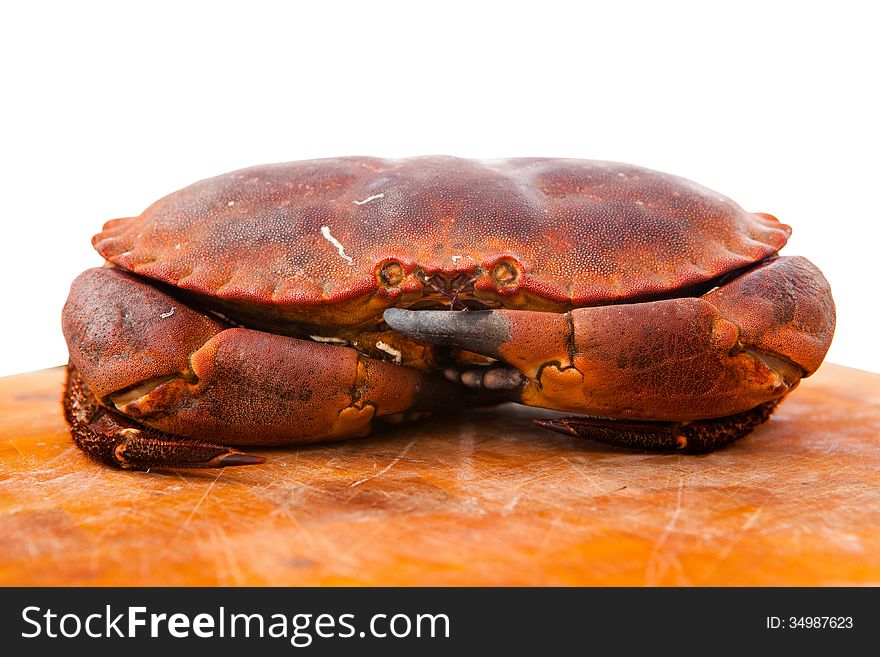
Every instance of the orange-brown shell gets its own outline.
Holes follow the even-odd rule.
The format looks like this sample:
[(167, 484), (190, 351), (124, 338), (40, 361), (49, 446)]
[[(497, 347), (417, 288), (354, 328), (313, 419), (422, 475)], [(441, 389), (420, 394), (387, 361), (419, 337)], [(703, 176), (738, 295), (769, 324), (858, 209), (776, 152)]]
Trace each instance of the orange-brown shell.
[(426, 157), (398, 160), (352, 157), (258, 166), (203, 180), (157, 201), (139, 217), (111, 220), (92, 242), (109, 262), (144, 276), (232, 302), (279, 306), (321, 306), (371, 295), (381, 286), (377, 268), (394, 259), (405, 271), (441, 272), (447, 275), (489, 269), (501, 259), (511, 259), (521, 268), (513, 291), (556, 304), (584, 306), (666, 294), (701, 283), (769, 256), (785, 245), (791, 229), (770, 216), (746, 212), (730, 199), (682, 178), (626, 164), (570, 159), (516, 159), (500, 161), (474, 161), (449, 157)]

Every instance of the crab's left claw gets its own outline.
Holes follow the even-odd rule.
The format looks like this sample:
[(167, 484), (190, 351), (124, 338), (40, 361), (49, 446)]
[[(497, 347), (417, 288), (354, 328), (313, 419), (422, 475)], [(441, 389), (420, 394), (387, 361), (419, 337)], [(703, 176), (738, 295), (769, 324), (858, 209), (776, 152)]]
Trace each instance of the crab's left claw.
[[(417, 341), (455, 346), (492, 357), (515, 368), (522, 376), (519, 385), (509, 385), (509, 398), (529, 405), (626, 421), (630, 434), (638, 424), (646, 435), (684, 435), (669, 425), (658, 427), (657, 422), (687, 423), (714, 418), (733, 418), (781, 398), (821, 364), (833, 334), (835, 313), (828, 284), (817, 268), (803, 258), (776, 258), (699, 297), (674, 298), (649, 302), (588, 307), (561, 313), (502, 310), (456, 312), (389, 309), (384, 316), (389, 326)], [(728, 424), (748, 426), (741, 418)], [(591, 430), (579, 434), (605, 435)]]

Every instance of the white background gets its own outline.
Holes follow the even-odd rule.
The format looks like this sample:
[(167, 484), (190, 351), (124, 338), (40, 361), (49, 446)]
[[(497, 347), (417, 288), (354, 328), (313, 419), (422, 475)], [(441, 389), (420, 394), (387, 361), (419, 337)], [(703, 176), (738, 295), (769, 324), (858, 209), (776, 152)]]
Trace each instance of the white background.
[(627, 161), (691, 178), (731, 197), (749, 210), (771, 212), (795, 229), (785, 253), (806, 255), (827, 274), (838, 305), (838, 331), (828, 360), (880, 372), (877, 313), (880, 122), (880, 52), (876, 3), (740, 2), (463, 3), (371, 2), (151, 2), (135, 7), (127, 3), (47, 2), (4, 3), (0, 15), (0, 179), (2, 314), (0, 330), (0, 375), (58, 365), (67, 360), (58, 318), (71, 280), (84, 268), (101, 264), (89, 241), (107, 219), (138, 214), (153, 200), (199, 179), (257, 163), (354, 154), (397, 157), (437, 152), (471, 157), (562, 156)]

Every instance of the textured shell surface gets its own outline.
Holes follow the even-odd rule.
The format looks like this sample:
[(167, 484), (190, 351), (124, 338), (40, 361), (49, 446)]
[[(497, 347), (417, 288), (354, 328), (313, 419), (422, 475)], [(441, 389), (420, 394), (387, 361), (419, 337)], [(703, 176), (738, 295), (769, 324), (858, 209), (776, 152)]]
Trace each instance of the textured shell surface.
[(394, 260), (408, 272), (441, 273), (447, 277), (489, 270), (503, 260), (515, 263), (516, 281), (502, 292), (512, 299), (516, 292), (557, 304), (583, 306), (660, 296), (698, 285), (771, 256), (786, 243), (791, 229), (768, 215), (746, 212), (729, 198), (682, 178), (627, 164), (586, 160), (531, 158), (484, 161), (432, 156), (397, 160), (349, 157), (257, 166), (203, 180), (159, 200), (138, 217), (111, 220), (93, 240), (94, 247), (112, 264), (163, 283), (232, 302), (291, 307), (326, 304), (371, 295), (382, 287), (378, 268)]

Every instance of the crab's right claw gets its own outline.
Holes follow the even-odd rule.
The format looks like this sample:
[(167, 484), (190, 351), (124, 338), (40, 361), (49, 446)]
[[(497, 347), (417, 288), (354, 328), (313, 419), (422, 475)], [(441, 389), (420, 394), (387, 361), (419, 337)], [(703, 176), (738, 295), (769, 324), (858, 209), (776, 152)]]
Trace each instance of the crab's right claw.
[(460, 312), (387, 310), (384, 319), (394, 329), (417, 341), (455, 346), (499, 359), (523, 374), (523, 383), (510, 392), (511, 398), (529, 405), (624, 420), (678, 422), (734, 416), (781, 398), (820, 365), (830, 343), (835, 323), (834, 306), (826, 279), (809, 261), (798, 257), (776, 258), (699, 297), (684, 297), (647, 302), (582, 308), (563, 313), (500, 310)]
[(259, 458), (246, 455), (226, 445), (265, 445), (303, 443), (368, 435), (375, 421), (394, 423), (418, 418), (437, 409), (460, 405), (462, 390), (440, 378), (398, 364), (370, 358), (353, 349), (245, 328), (229, 327), (134, 276), (116, 269), (100, 268), (85, 271), (74, 282), (61, 318), (70, 353), (70, 376), (65, 397), (68, 422), (77, 445), (102, 462), (126, 468), (173, 467), (218, 467), (259, 462)]
[(138, 425), (122, 415), (100, 405), (73, 365), (68, 366), (64, 403), (65, 416), (74, 442), (87, 454), (97, 460), (123, 469), (142, 470), (167, 467), (190, 468), (208, 468), (260, 464), (265, 462), (265, 458), (213, 443), (176, 436)]

